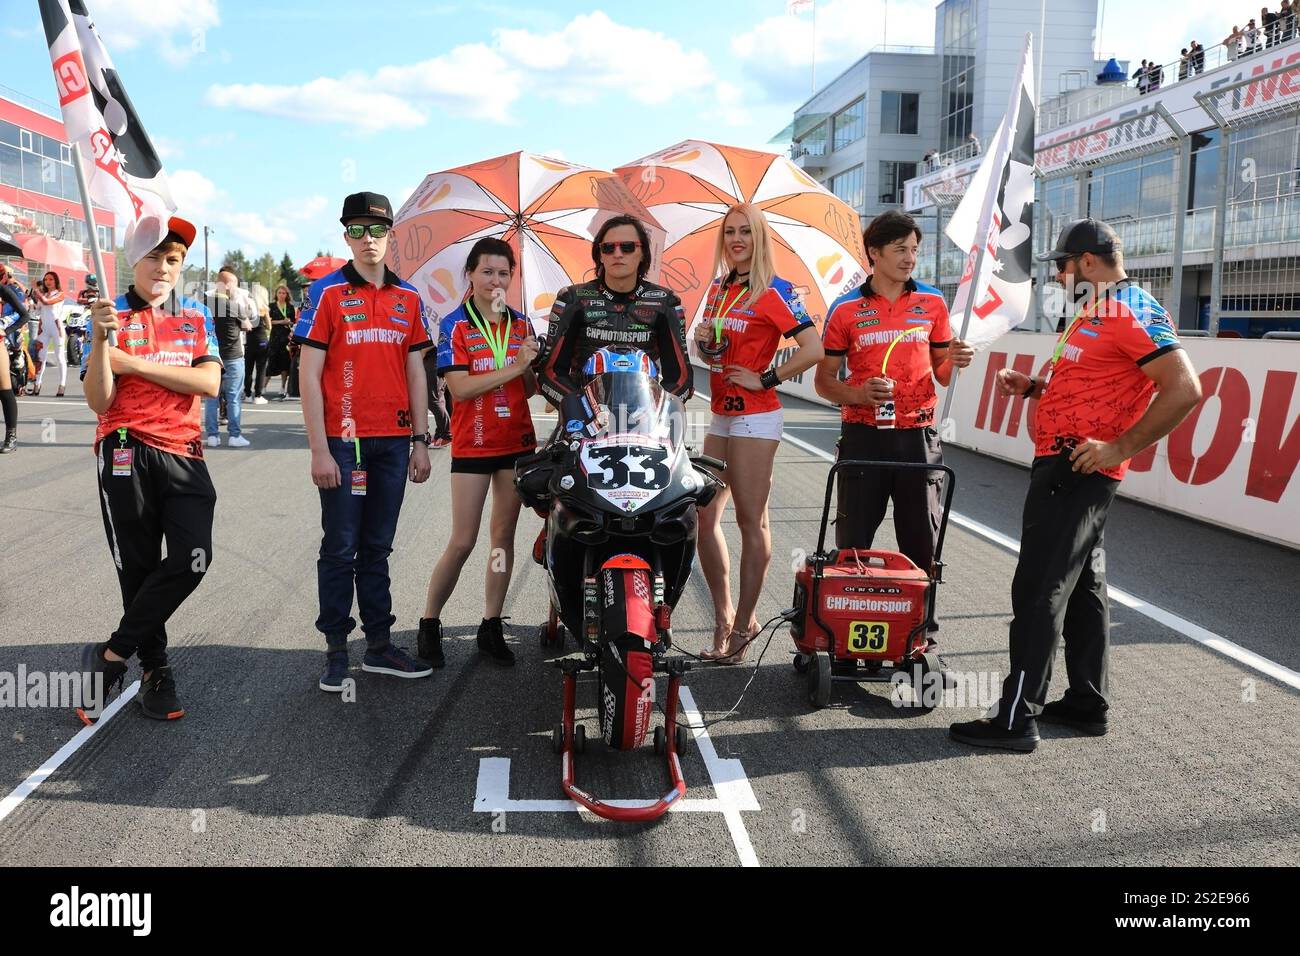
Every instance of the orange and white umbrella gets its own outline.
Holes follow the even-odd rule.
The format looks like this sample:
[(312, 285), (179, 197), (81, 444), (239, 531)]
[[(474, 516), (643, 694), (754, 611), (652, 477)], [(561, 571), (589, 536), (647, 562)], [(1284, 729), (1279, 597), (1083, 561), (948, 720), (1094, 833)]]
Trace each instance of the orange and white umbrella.
[(718, 232), (728, 207), (739, 202), (751, 202), (763, 210), (772, 233), (775, 273), (794, 284), (819, 331), (830, 304), (841, 295), (861, 284), (869, 273), (858, 213), (782, 156), (690, 139), (615, 170), (630, 191), (644, 204), (668, 233), (660, 281), (680, 296), (690, 325), (701, 314), (713, 267)]
[(590, 246), (595, 233), (608, 218), (625, 213), (641, 219), (648, 227), (655, 264), (659, 262), (664, 243), (664, 230), (614, 174), (521, 151), (450, 170), (429, 174), (397, 213), (389, 249), (389, 268), (417, 287), (434, 322), (459, 306), (469, 288), (464, 266), (470, 249), (480, 238), (493, 237), (507, 241), (515, 252), (518, 269), (507, 300), (511, 306), (527, 314), (541, 333), (545, 331), (556, 293), (566, 285), (595, 278)]

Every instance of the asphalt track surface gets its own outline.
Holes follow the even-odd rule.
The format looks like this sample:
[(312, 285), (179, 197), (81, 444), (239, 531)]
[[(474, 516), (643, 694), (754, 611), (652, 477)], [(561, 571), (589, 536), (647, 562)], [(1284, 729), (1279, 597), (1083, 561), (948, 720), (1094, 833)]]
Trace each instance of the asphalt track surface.
[[(314, 629), (319, 514), (297, 402), (244, 408), (251, 448), (207, 450), (218, 499), (212, 569), (170, 625), (172, 660), (188, 715), (168, 725), (144, 719), (132, 700), (73, 746), (81, 725), (67, 709), (0, 707), (0, 798), (0, 855), (4, 865), (696, 864), (701, 865), (1103, 864), (1296, 865), (1300, 857), (1300, 691), (1112, 601), (1112, 731), (1098, 740), (1047, 725), (1033, 755), (972, 750), (947, 739), (948, 723), (978, 716), (988, 700), (966, 698), (928, 713), (891, 704), (887, 685), (838, 685), (830, 708), (811, 709), (784, 630), (777, 632), (736, 715), (695, 738), (684, 755), (687, 806), (655, 823), (626, 826), (572, 811), (562, 795), (549, 733), (560, 712), (560, 679), (534, 638), (547, 601), (542, 571), (528, 558), (538, 522), (522, 516), (509, 603), (518, 666), (503, 670), (477, 655), (474, 640), (487, 555), (483, 537), (445, 614), (448, 664), (428, 680), (399, 680), (360, 672), (361, 633), (352, 642), (356, 703), (317, 690), (324, 643)], [(0, 672), (72, 670), (82, 643), (107, 638), (121, 607), (96, 497), (90, 412), (78, 397), (20, 400), (22, 448), (0, 459), (0, 539), (6, 572), (0, 590)], [(1120, 500), (1107, 528), (1109, 582), (1293, 671), (1300, 670), (1300, 554)], [(1012, 551), (956, 524), (949, 529), (940, 602), (942, 652), (955, 671), (974, 674), (986, 697), (1005, 671)], [(428, 575), (448, 536), (448, 451), (441, 451), (427, 484), (409, 487), (391, 562), (398, 643), (412, 648)], [(771, 502), (774, 559), (760, 607), (762, 618), (777, 615), (792, 599), (792, 554), (814, 546), (827, 462), (789, 441), (780, 448)], [(949, 448), (958, 477), (956, 511), (1015, 539), (1027, 476), (1021, 468)], [(578, 763), (579, 784), (604, 797), (650, 799), (668, 790), (664, 766), (651, 750), (614, 754), (595, 741)], [(704, 719), (715, 719), (738, 699), (751, 667), (692, 670), (685, 685)], [(712, 614), (698, 572), (674, 615), (676, 643), (695, 652), (708, 645)], [(786, 434), (825, 451), (834, 448), (836, 412), (790, 399)], [(579, 715), (597, 737), (591, 679), (579, 688)], [(66, 757), (54, 772), (34, 773), (63, 747)], [(740, 539), (729, 522), (733, 558)]]

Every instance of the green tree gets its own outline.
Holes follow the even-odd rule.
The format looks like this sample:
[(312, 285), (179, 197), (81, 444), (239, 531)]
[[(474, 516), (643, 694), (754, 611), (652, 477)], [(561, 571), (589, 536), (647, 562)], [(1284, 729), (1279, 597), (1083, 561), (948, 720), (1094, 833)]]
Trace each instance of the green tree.
[(213, 263), (216, 268), (228, 266), (232, 267), (242, 283), (252, 281), (252, 267), (249, 261), (241, 249), (234, 249), (227, 251), (219, 263)]
[(299, 272), (293, 262), (287, 250), (283, 255), (279, 267), (279, 279), (285, 283), (290, 289), (292, 294), (296, 295), (299, 290), (309, 284), (309, 280)]

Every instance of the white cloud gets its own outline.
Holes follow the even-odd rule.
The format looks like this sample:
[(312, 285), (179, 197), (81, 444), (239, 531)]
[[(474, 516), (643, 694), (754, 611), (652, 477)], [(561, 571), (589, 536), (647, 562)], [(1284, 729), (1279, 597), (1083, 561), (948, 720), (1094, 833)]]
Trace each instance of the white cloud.
[(466, 44), (417, 64), (385, 66), (372, 73), (353, 72), (338, 78), (321, 77), (299, 85), (242, 84), (210, 87), (207, 98), (210, 104), (312, 122), (345, 123), (368, 131), (425, 125), (432, 110), (498, 123), (511, 123), (510, 109), (525, 92), (569, 104), (586, 103), (606, 94), (650, 105), (664, 104), (682, 95), (706, 92), (717, 82), (706, 55), (656, 31), (620, 25), (600, 11), (575, 17), (560, 30), (545, 33), (524, 29), (497, 29), (490, 44)]
[[(886, 0), (834, 0), (817, 6), (815, 31), (817, 83), (822, 85), (874, 47), (882, 44), (932, 47), (934, 42), (935, 0), (890, 0), (886, 13)], [(769, 99), (801, 101), (809, 96), (814, 29), (812, 16), (806, 13), (798, 15), (784, 14), (763, 20), (750, 30), (733, 38), (731, 46), (747, 77), (757, 83)]]
[(324, 196), (312, 195), (300, 200), (288, 200), (265, 212), (234, 209), (228, 195), (203, 174), (191, 169), (178, 169), (168, 174), (169, 183), (180, 214), (202, 226), (209, 225), (215, 230), (211, 246), (214, 256), (224, 250), (240, 248), (255, 255), (265, 251), (275, 253), (298, 242), (298, 227), (311, 222), (325, 212), (328, 203)]
[(128, 51), (147, 46), (174, 65), (182, 65), (194, 56), (207, 52), (207, 31), (220, 25), (217, 0), (96, 0), (92, 18), (110, 51)]

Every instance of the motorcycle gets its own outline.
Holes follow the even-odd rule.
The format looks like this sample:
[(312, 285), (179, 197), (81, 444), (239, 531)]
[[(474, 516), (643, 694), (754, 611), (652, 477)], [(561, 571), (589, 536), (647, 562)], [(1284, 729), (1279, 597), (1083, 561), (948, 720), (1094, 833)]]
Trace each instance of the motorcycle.
[[(562, 785), (566, 795), (603, 818), (626, 821), (652, 820), (666, 812), (686, 791), (678, 755), (686, 743), (685, 729), (677, 725), (678, 690), (690, 662), (665, 654), (671, 646), (671, 615), (689, 578), (695, 555), (698, 508), (712, 500), (723, 483), (698, 465), (724, 470), (724, 462), (691, 454), (684, 441), (686, 420), (683, 400), (661, 388), (654, 361), (635, 348), (602, 348), (585, 365), (586, 387), (566, 398), (559, 411), (559, 426), (548, 447), (516, 464), (515, 484), (524, 502), (547, 519), (536, 557), (546, 570), (551, 610), (539, 636), (543, 648), (562, 648), (571, 636), (581, 652), (555, 661), (563, 675), (563, 720), (553, 728), (552, 746), (562, 757)], [(666, 758), (673, 788), (654, 803), (631, 806), (603, 801), (575, 785), (574, 753), (585, 750), (585, 728), (575, 723), (577, 674), (597, 671), (599, 727), (605, 743), (618, 751), (640, 748), (651, 728), (656, 673), (669, 676), (664, 725), (653, 728), (654, 750)]]

